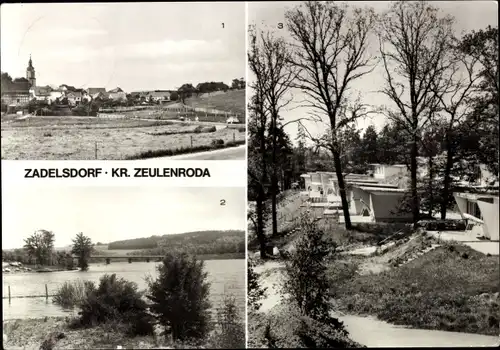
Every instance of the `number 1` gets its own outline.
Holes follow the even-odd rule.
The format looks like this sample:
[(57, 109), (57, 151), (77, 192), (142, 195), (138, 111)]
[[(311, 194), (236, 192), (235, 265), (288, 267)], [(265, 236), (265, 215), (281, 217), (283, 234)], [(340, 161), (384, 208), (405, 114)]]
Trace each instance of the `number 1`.
[(222, 28), (225, 28), (225, 24), (223, 22), (222, 24)]

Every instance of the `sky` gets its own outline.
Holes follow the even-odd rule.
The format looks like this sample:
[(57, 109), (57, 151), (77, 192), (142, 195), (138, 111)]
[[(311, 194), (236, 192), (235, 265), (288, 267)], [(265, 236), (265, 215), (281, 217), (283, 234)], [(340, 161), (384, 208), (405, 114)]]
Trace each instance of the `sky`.
[[(55, 247), (67, 247), (76, 234), (82, 232), (95, 243), (99, 242), (106, 243), (119, 240), (205, 230), (246, 230), (246, 188), (219, 188), (209, 187), (199, 188), (115, 187), (19, 186), (2, 186), (2, 250), (23, 247), (23, 240), (39, 229), (51, 230), (55, 235)], [(224, 206), (220, 205), (222, 198), (226, 201)]]
[(175, 89), (186, 83), (196, 84), (207, 81), (222, 81), (230, 85), (232, 79), (245, 77), (245, 5), (242, 1), (221, 3), (109, 3), (1, 4), (1, 69), (14, 77), (24, 77), (30, 54), (36, 71), (37, 86), (68, 84), (79, 88), (92, 87), (103, 87), (110, 89), (118, 86), (127, 91), (158, 89)]
[[(447, 14), (455, 17), (455, 24), (454, 28), (457, 35), (473, 30), (484, 29), (489, 25), (498, 26), (498, 5), (496, 1), (431, 1), (432, 5), (439, 8), (445, 16)], [(287, 41), (291, 39), (285, 28), (278, 30), (278, 23), (286, 24), (285, 17), (286, 10), (294, 7), (298, 2), (248, 2), (248, 25), (256, 24), (258, 28), (273, 31), (276, 35), (285, 37)], [(389, 107), (394, 107), (393, 102), (378, 91), (384, 83), (383, 70), (380, 65), (373, 72), (357, 81), (351, 86), (355, 97), (359, 93), (362, 103), (377, 107), (385, 105)], [(304, 98), (300, 91), (293, 90), (292, 94), (295, 102), (288, 105), (286, 109), (281, 113), (285, 123), (294, 120), (306, 117), (311, 110), (303, 107), (297, 102)], [(357, 127), (364, 130), (371, 124), (380, 131), (386, 121), (383, 115), (371, 113), (370, 117), (358, 120)], [(391, 1), (348, 1), (349, 6), (363, 7), (370, 6), (379, 14), (383, 13), (390, 5)], [(318, 123), (307, 121), (303, 122), (309, 132), (313, 135), (323, 134), (327, 124), (325, 119), (324, 123)], [(285, 126), (285, 130), (290, 136), (292, 142), (296, 143), (295, 139), (297, 135), (297, 123), (292, 123)], [(378, 46), (378, 40), (372, 35), (368, 50), (376, 53)], [(252, 77), (249, 72), (246, 80), (251, 81)]]

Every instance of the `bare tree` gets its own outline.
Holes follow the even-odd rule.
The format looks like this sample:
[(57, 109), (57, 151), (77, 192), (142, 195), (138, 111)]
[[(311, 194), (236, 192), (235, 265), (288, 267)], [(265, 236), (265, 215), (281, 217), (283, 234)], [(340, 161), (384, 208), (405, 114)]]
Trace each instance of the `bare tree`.
[(301, 89), (306, 96), (300, 105), (314, 109), (311, 115), (313, 120), (321, 121), (326, 115), (329, 123), (329, 135), (320, 141), (332, 152), (340, 192), (346, 228), (351, 229), (351, 224), (342, 169), (341, 157), (342, 157), (337, 135), (338, 130), (360, 117), (361, 106), (351, 108), (352, 113), (347, 113), (349, 102), (349, 89), (353, 82), (371, 72), (374, 68), (373, 56), (368, 52), (369, 33), (375, 22), (375, 16), (372, 9), (353, 9), (351, 17), (346, 5), (338, 5), (333, 2), (321, 2), (309, 1), (287, 12), (286, 17), (288, 28), (292, 37), (296, 41), (292, 45), (294, 53), (292, 63), (301, 71), (296, 80), (295, 87)]
[(469, 99), (473, 95), (480, 77), (478, 67), (478, 59), (468, 55), (454, 47), (448, 52), (450, 62), (447, 69), (443, 70), (438, 80), (432, 83), (432, 88), (438, 100), (438, 109), (443, 116), (445, 121), (444, 147), (447, 151), (443, 177), (442, 200), (440, 211), (441, 219), (445, 220), (450, 195), (451, 175), (452, 168), (456, 161), (456, 156), (460, 141), (460, 135), (464, 130), (464, 123), (471, 124), (467, 117), (472, 113), (474, 108)]
[(432, 114), (436, 111), (437, 105), (433, 87), (440, 78), (443, 71), (448, 68), (448, 62), (444, 58), (451, 45), (453, 19), (449, 17), (440, 17), (437, 9), (422, 1), (400, 1), (393, 4), (380, 20), (379, 37), (380, 51), (384, 69), (386, 83), (382, 92), (392, 100), (397, 107), (398, 113), (388, 113), (388, 117), (404, 125), (410, 135), (411, 141), (410, 169), (411, 177), (411, 190), (413, 222), (418, 222), (420, 212), (417, 185), (417, 167), (418, 147), (421, 131), (429, 121)]
[(251, 85), (255, 89), (254, 103), (258, 110), (254, 110), (261, 122), (259, 126), (260, 150), (262, 161), (266, 162), (266, 137), (264, 128), (266, 123), (269, 122), (269, 135), (271, 147), (270, 172), (271, 211), (272, 217), (272, 232), (274, 236), (278, 233), (277, 210), (278, 176), (276, 165), (277, 161), (279, 128), (285, 127), (280, 118), (280, 111), (291, 102), (291, 97), (286, 96), (296, 75), (294, 67), (290, 65), (290, 54), (283, 38), (277, 38), (270, 32), (258, 31), (254, 27), (250, 31), (250, 43), (249, 66), (257, 81)]

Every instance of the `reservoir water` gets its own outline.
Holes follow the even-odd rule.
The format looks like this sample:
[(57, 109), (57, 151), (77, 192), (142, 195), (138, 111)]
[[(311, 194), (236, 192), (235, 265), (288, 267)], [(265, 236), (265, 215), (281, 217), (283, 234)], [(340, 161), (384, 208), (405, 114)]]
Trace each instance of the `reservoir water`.
[[(3, 273), (3, 297), (8, 297), (8, 285), (11, 290), (11, 301), (3, 298), (3, 319), (30, 318), (49, 316), (62, 316), (77, 312), (77, 310), (71, 311), (64, 310), (52, 302), (52, 298), (15, 298), (15, 296), (38, 295), (45, 295), (45, 283), (47, 286), (49, 295), (54, 294), (57, 288), (66, 281), (80, 280), (89, 280), (98, 283), (100, 276), (116, 273), (117, 277), (122, 277), (137, 284), (140, 290), (148, 288), (144, 277), (150, 274), (153, 278), (157, 276), (156, 266), (157, 262), (112, 262), (108, 266), (104, 263), (90, 264), (88, 271), (68, 271), (45, 273), (17, 273), (13, 274)], [(211, 283), (210, 296), (214, 310), (219, 306), (224, 293), (230, 293), (234, 295), (243, 317), (245, 308), (245, 259), (235, 259), (233, 260), (205, 260), (205, 269), (208, 273), (208, 279)]]

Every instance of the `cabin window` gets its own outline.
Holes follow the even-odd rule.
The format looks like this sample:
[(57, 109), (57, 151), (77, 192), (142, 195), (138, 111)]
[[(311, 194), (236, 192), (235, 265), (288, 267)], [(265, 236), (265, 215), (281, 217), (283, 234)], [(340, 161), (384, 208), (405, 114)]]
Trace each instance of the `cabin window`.
[(482, 216), (479, 208), (476, 202), (467, 202), (467, 213), (475, 217), (482, 219)]

